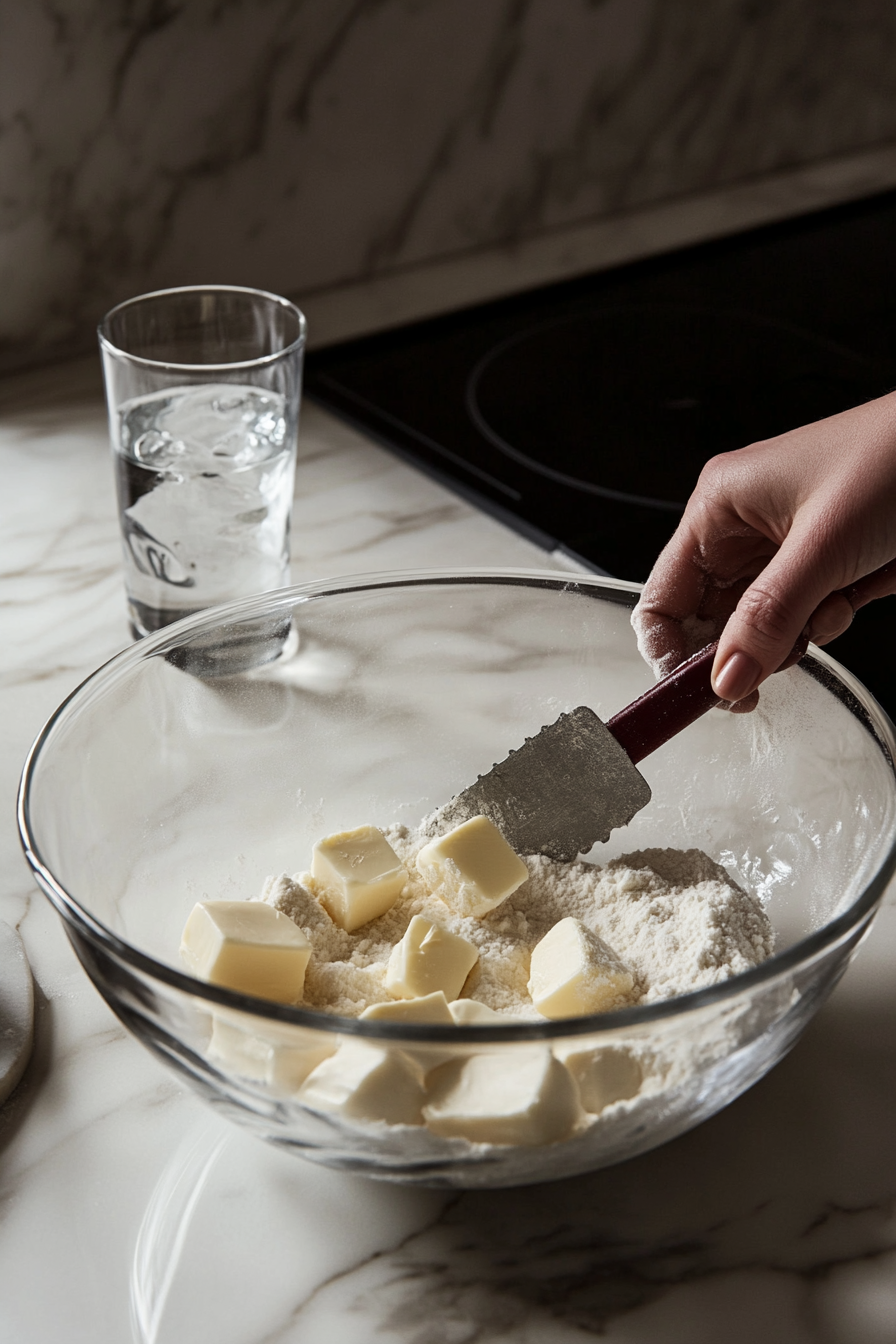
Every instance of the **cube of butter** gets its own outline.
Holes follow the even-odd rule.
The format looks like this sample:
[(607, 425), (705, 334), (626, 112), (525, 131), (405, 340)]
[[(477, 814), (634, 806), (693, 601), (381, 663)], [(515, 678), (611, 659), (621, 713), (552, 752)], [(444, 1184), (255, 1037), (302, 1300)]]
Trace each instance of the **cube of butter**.
[(263, 902), (212, 901), (196, 903), (185, 925), (180, 948), (182, 958), (191, 974), (212, 984), (283, 1003), (296, 1003), (302, 996), (306, 968), (311, 954), (311, 944), (294, 922), (285, 915)]
[(613, 1102), (633, 1098), (641, 1088), (643, 1077), (641, 1062), (630, 1051), (622, 1047), (591, 1047), (568, 1044), (557, 1049), (556, 1053), (570, 1073), (577, 1085), (582, 1106), (589, 1113), (597, 1114)]
[(265, 1084), (277, 1093), (293, 1093), (317, 1065), (334, 1053), (337, 1047), (337, 1038), (326, 1033), (314, 1033), (265, 1023), (264, 1037), (257, 1034), (260, 1025), (257, 1019), (240, 1018), (224, 1013), (215, 1013), (213, 1020), (213, 1028), (208, 1050), (208, 1058), (242, 1076)]
[(479, 958), (478, 949), (469, 941), (418, 915), (413, 917), (402, 939), (393, 947), (387, 966), (385, 983), (387, 992), (395, 998), (414, 999), (441, 990), (449, 1001), (459, 995), (468, 974)]
[(464, 998), (455, 1000), (449, 1004), (449, 1009), (453, 1022), (457, 1025), (465, 1026), (470, 1025), (497, 1026), (521, 1022), (522, 1019), (497, 1012), (481, 1002), (471, 999)]
[(319, 890), (322, 902), (333, 920), (347, 932), (351, 932), (388, 911), (402, 892), (408, 873), (380, 830), (369, 824), (352, 830), (327, 836), (313, 846), (311, 872)]
[(553, 926), (532, 951), (528, 987), (534, 1005), (546, 1018), (557, 1019), (602, 1011), (618, 1006), (633, 989), (633, 975), (616, 954), (599, 936), (574, 917), (566, 917)]
[[(361, 1019), (410, 1023), (438, 1024), (451, 1026), (455, 1024), (446, 998), (442, 990), (421, 997), (378, 1003), (367, 1008), (361, 1014)], [(403, 1044), (401, 1050), (416, 1066), (423, 1075), (455, 1057), (457, 1051), (428, 1045), (411, 1045)]]
[(344, 1040), (335, 1054), (315, 1068), (298, 1091), (298, 1099), (313, 1109), (338, 1114), (350, 1119), (413, 1125), (422, 1124), (421, 1110), (424, 1094), (419, 1074), (412, 1061), (398, 1051), (383, 1049), (364, 1041)]
[(216, 1014), (213, 1018), (212, 1032), (207, 1051), (209, 1059), (229, 1070), (254, 1081), (265, 1082), (273, 1051), (271, 1044), (233, 1025), (226, 1019)]
[(360, 1014), (361, 1020), (373, 1020), (430, 1023), (439, 1023), (447, 1025), (454, 1025), (454, 1019), (444, 992), (440, 990), (423, 996), (378, 1003), (367, 1008)]
[(575, 1085), (569, 1073), (545, 1046), (535, 1045), (482, 1053), (443, 1065), (429, 1080), (428, 1098), (422, 1114), (428, 1127), (440, 1136), (465, 1138), (471, 1142), (513, 1145), (539, 1145), (565, 1139), (581, 1115)]
[(486, 816), (477, 816), (426, 844), (416, 855), (416, 866), (430, 890), (459, 915), (481, 918), (499, 905), (528, 879), (528, 869), (494, 824)]
[(332, 1056), (337, 1049), (336, 1038), (329, 1035), (326, 1040), (308, 1047), (281, 1045), (275, 1045), (267, 1068), (265, 1081), (274, 1093), (289, 1095), (294, 1094), (313, 1070), (324, 1060)]

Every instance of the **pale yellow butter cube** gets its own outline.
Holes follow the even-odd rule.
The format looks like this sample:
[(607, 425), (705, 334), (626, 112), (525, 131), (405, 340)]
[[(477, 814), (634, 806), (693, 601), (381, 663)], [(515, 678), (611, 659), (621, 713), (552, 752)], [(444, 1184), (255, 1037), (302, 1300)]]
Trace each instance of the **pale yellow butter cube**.
[(453, 1022), (457, 1025), (465, 1026), (470, 1025), (497, 1026), (522, 1022), (523, 1019), (500, 1013), (473, 999), (457, 999), (448, 1005)]
[(532, 951), (528, 989), (534, 1005), (546, 1018), (559, 1019), (608, 1010), (617, 1006), (630, 994), (634, 984), (632, 973), (616, 954), (599, 936), (574, 917), (568, 917), (557, 922)]
[(597, 1114), (613, 1102), (630, 1099), (639, 1093), (643, 1079), (641, 1062), (625, 1047), (584, 1047), (580, 1045), (566, 1045), (557, 1049), (556, 1053), (569, 1071), (577, 1085), (582, 1106), (589, 1113)]
[(417, 854), (416, 865), (429, 889), (457, 913), (466, 917), (481, 918), (497, 907), (529, 878), (526, 865), (510, 846), (496, 826), (486, 816), (478, 816), (426, 844)]
[(285, 915), (263, 902), (212, 901), (196, 903), (185, 925), (180, 950), (182, 958), (191, 974), (212, 984), (283, 1003), (296, 1003), (302, 996), (305, 973), (312, 949), (304, 933)]
[(207, 1052), (210, 1060), (250, 1080), (265, 1082), (273, 1051), (271, 1044), (254, 1035), (244, 1031), (218, 1015), (214, 1015), (212, 1032)]
[(443, 1065), (429, 1080), (428, 1097), (422, 1113), (427, 1126), (440, 1136), (465, 1138), (471, 1142), (512, 1145), (536, 1145), (556, 1142), (568, 1136), (581, 1114), (573, 1078), (546, 1046), (534, 1045), (483, 1053)]
[(337, 1048), (337, 1037), (331, 1036), (310, 1046), (275, 1045), (266, 1072), (266, 1083), (276, 1093), (289, 1095), (295, 1093), (314, 1069), (322, 1062), (333, 1055)]
[(363, 1041), (344, 1040), (335, 1054), (315, 1068), (298, 1091), (298, 1099), (313, 1109), (337, 1114), (350, 1119), (412, 1125), (422, 1124), (421, 1110), (424, 1094), (419, 1072), (411, 1060), (398, 1051), (383, 1049)]
[[(420, 1023), (453, 1026), (454, 1022), (446, 997), (441, 990), (422, 997), (383, 1002), (370, 1006), (361, 1013), (361, 1019), (407, 1023)], [(454, 1057), (455, 1051), (427, 1045), (401, 1045), (402, 1052), (425, 1074)]]
[(259, 1024), (251, 1019), (238, 1019), (228, 1014), (215, 1014), (208, 1055), (211, 1060), (244, 1077), (264, 1083), (276, 1093), (294, 1093), (316, 1066), (335, 1052), (338, 1044), (337, 1038), (324, 1033), (314, 1033), (267, 1024), (263, 1036), (257, 1034)]
[(413, 999), (441, 990), (448, 1000), (458, 997), (469, 973), (479, 958), (478, 949), (469, 941), (418, 915), (413, 917), (402, 939), (392, 950), (387, 967), (385, 984), (387, 992), (395, 998)]
[(423, 996), (378, 1003), (366, 1008), (360, 1015), (362, 1020), (372, 1020), (427, 1023), (450, 1025), (454, 1025), (454, 1019), (444, 992), (440, 990)]
[(352, 830), (327, 836), (313, 846), (311, 872), (319, 891), (322, 902), (333, 920), (348, 933), (389, 911), (399, 896), (407, 880), (407, 872), (380, 830), (370, 824)]

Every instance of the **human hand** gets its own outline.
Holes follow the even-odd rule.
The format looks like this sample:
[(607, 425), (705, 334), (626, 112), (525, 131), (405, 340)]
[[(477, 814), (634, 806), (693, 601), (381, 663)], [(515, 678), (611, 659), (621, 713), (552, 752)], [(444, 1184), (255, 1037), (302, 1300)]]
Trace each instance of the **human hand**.
[(721, 639), (712, 672), (713, 689), (738, 712), (755, 708), (758, 687), (768, 675), (798, 660), (810, 639), (824, 645), (848, 628), (856, 609), (875, 598), (896, 591), (896, 392), (857, 408), (715, 458), (705, 466), (674, 536), (659, 556), (632, 617), (642, 654), (662, 676), (714, 638)]

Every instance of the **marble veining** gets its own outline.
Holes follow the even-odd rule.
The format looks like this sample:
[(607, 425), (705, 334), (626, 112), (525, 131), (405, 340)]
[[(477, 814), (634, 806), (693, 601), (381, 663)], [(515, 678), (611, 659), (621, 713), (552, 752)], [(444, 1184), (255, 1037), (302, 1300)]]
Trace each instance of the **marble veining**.
[[(798, 210), (806, 195), (805, 173), (833, 166), (813, 183), (822, 203), (892, 184), (896, 115), (891, 75), (896, 36), (896, 16), (886, 0), (712, 0), (256, 0), (63, 4), (39, 1), (6, 8), (0, 20), (0, 280), (0, 363), (9, 368), (89, 346), (93, 324), (114, 301), (155, 287), (212, 280), (258, 285), (294, 295), (310, 308), (312, 340), (323, 340), (611, 262), (619, 253), (603, 235), (613, 220), (625, 257), (677, 244), (684, 219), (688, 238), (732, 227)], [(662, 208), (690, 202), (696, 209), (666, 216)]]
[[(35, 1054), (18, 1089), (0, 1113), (0, 1338), (39, 1344), (204, 1344), (305, 1344), (309, 1340), (398, 1344), (691, 1344), (892, 1344), (896, 1305), (896, 980), (896, 898), (891, 890), (855, 965), (792, 1054), (748, 1094), (693, 1132), (632, 1162), (571, 1181), (524, 1189), (454, 1195), (371, 1182), (317, 1167), (262, 1144), (206, 1109), (127, 1034), (90, 987), (48, 902), (35, 891), (18, 849), (11, 812), (20, 762), (41, 722), (77, 682), (127, 639), (108, 446), (94, 368), (73, 367), (8, 381), (0, 420), (3, 526), (0, 536), (0, 634), (4, 651), (0, 734), (0, 916), (20, 929), (35, 971), (38, 1010)], [(307, 408), (297, 483), (295, 578), (322, 578), (356, 570), (457, 562), (550, 565), (536, 550), (324, 414)]]

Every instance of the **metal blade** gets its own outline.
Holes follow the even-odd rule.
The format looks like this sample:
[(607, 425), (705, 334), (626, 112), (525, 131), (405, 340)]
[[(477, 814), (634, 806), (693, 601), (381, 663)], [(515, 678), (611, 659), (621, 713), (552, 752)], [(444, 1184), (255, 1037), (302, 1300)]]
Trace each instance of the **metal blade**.
[(541, 853), (553, 858), (570, 862), (597, 842), (605, 842), (613, 829), (626, 824), (652, 798), (649, 786), (610, 731), (592, 710), (582, 705), (547, 726), (444, 806), (430, 820), (441, 831), (483, 813), (491, 819), (517, 854)]

